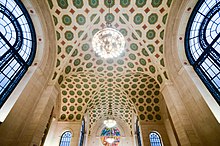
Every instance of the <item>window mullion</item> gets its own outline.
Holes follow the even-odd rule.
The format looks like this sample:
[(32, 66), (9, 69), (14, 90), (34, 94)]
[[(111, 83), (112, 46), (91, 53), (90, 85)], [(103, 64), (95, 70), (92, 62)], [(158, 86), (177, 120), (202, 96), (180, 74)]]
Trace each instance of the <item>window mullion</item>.
[(215, 40), (214, 38), (209, 46), (213, 46), (216, 41), (220, 38), (220, 32), (215, 38)]
[[(210, 53), (209, 56), (219, 67), (220, 65), (220, 64), (218, 60), (216, 59), (212, 53)], [(213, 51), (215, 51), (214, 53), (217, 53), (213, 48), (212, 52)]]
[(14, 18), (13, 20), (12, 18), (12, 21), (9, 21), (11, 22), (6, 25), (5, 26), (9, 25), (10, 24), (18, 19), (22, 16), (24, 15), (23, 14), (19, 15), (19, 16)]
[[(12, 55), (5, 59), (5, 60), (4, 64), (0, 66), (0, 71), (2, 71), (2, 70), (6, 65), (13, 57), (12, 53), (10, 52), (8, 52)], [(10, 50), (9, 49), (9, 51), (10, 51)]]
[(19, 62), (23, 64), (21, 65), (27, 67), (29, 66), (27, 64), (17, 51), (18, 50), (13, 49), (14, 58)]
[[(212, 51), (215, 51), (215, 53), (217, 53), (213, 47), (212, 47), (216, 41), (220, 38), (220, 32), (211, 43), (212, 44), (208, 44), (210, 45), (205, 49), (204, 50), (204, 51), (200, 56), (195, 62), (193, 65), (195, 67), (196, 67), (204, 61), (208, 54), (210, 54), (211, 50)], [(214, 60), (215, 60), (213, 57), (211, 58)], [(210, 56), (212, 56), (211, 54)]]
[(204, 51), (194, 63), (193, 65), (194, 69), (198, 67), (207, 57), (208, 56), (207, 51), (207, 49), (205, 50)]
[(0, 36), (11, 49), (12, 46), (11, 45), (2, 33), (0, 31)]
[(17, 62), (22, 62), (23, 65), (27, 66), (27, 64), (24, 60), (19, 54), (17, 50), (14, 49), (14, 48), (8, 41), (0, 31), (0, 36), (10, 48), (12, 52), (12, 55), (16, 57), (14, 58), (19, 61)]

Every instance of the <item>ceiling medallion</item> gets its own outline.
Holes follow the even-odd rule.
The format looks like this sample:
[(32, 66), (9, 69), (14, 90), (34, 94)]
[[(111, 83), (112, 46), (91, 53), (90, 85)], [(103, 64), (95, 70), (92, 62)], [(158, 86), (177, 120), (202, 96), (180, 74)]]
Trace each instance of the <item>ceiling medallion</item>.
[[(110, 22), (106, 22), (107, 27), (99, 31), (93, 36), (92, 43), (93, 48), (96, 53), (100, 56), (104, 58), (110, 58), (117, 57), (123, 52), (125, 45), (125, 40), (123, 35), (116, 29), (112, 28), (111, 24)], [(108, 1), (109, 5), (109, 15), (110, 13), (110, 6), (111, 0)]]

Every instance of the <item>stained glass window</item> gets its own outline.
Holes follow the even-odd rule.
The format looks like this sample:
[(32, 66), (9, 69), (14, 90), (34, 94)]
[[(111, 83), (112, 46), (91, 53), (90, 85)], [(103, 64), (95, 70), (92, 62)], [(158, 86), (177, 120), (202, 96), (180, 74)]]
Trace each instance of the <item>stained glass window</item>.
[(150, 142), (151, 146), (162, 146), (160, 135), (156, 132), (151, 132), (149, 136), (150, 140)]
[(59, 146), (70, 146), (71, 139), (72, 137), (72, 133), (69, 131), (67, 131), (63, 133), (61, 137), (60, 144)]
[(219, 105), (220, 103), (220, 0), (200, 0), (196, 5), (191, 15), (187, 26), (185, 38), (185, 42), (186, 54), (189, 61), (192, 66), (201, 79), (215, 99)]
[[(103, 145), (106, 146), (118, 146), (120, 141), (120, 135), (121, 137), (119, 129), (117, 127), (109, 128), (106, 127), (102, 130), (101, 135), (101, 140)], [(107, 138), (112, 136), (115, 140), (112, 144), (110, 144), (107, 142), (106, 141)]]
[(20, 0), (1, 0), (0, 3), (0, 108), (1, 108), (18, 83), (26, 72), (33, 61), (35, 54), (36, 50), (36, 38), (34, 28), (32, 22), (28, 13), (24, 6)]

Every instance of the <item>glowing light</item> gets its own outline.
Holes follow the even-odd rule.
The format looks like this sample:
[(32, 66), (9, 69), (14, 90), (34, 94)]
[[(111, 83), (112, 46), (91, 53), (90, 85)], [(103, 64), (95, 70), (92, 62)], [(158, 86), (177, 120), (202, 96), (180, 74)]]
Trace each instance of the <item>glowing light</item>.
[(104, 121), (104, 125), (105, 124), (107, 128), (111, 128), (115, 126), (116, 125), (116, 121), (112, 119), (108, 119)]
[(104, 58), (110, 58), (117, 57), (123, 52), (125, 45), (125, 40), (123, 35), (117, 30), (113, 28), (109, 27), (108, 27), (99, 31), (93, 36), (92, 43), (93, 48), (96, 53), (100, 56)]

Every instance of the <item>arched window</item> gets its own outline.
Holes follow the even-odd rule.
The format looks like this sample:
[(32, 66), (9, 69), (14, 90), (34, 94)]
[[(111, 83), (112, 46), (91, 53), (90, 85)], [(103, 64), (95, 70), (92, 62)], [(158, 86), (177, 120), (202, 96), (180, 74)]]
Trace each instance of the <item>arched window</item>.
[(85, 119), (83, 117), (81, 131), (80, 135), (80, 139), (79, 146), (83, 146), (84, 137), (85, 133)]
[(196, 5), (190, 17), (187, 27), (185, 37), (185, 42), (186, 54), (189, 61), (198, 75), (206, 86), (219, 105), (220, 103), (220, 0), (200, 0)]
[(1, 108), (18, 83), (24, 75), (33, 61), (35, 56), (36, 48), (36, 38), (34, 28), (32, 22), (28, 13), (24, 6), (20, 0), (1, 0), (0, 3), (0, 108)]
[(63, 133), (61, 137), (59, 146), (70, 146), (71, 139), (72, 137), (72, 133), (69, 131), (67, 131)]
[(150, 132), (149, 137), (150, 138), (150, 142), (151, 146), (162, 146), (162, 144), (160, 136), (157, 132)]
[(139, 122), (137, 118), (136, 123), (136, 130), (138, 143), (138, 146), (142, 146), (141, 140), (141, 136), (140, 131)]

